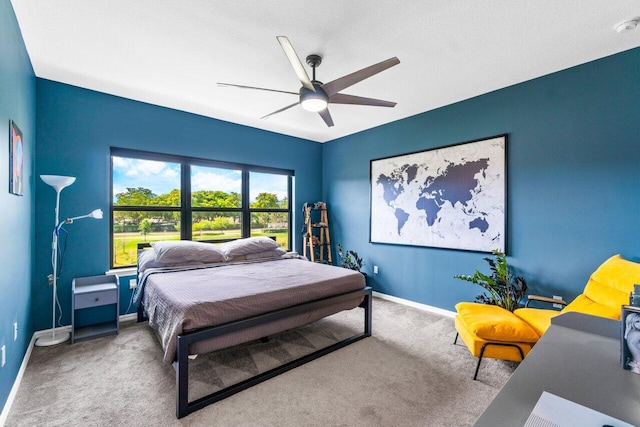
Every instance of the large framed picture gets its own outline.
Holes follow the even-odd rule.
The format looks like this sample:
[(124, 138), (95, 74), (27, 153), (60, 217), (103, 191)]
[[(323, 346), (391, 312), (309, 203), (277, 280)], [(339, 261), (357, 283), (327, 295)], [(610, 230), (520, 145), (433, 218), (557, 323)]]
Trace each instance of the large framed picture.
[(14, 122), (10, 120), (9, 133), (9, 192), (16, 195), (23, 196), (23, 144), (22, 133)]
[(486, 252), (490, 252), (496, 249), (506, 253), (506, 157), (507, 135), (501, 135), (449, 146), (374, 160), (370, 162), (371, 213), (370, 218), (370, 242), (422, 246)]
[(640, 307), (626, 305), (622, 307), (621, 322), (621, 361), (623, 369), (628, 370), (640, 375)]

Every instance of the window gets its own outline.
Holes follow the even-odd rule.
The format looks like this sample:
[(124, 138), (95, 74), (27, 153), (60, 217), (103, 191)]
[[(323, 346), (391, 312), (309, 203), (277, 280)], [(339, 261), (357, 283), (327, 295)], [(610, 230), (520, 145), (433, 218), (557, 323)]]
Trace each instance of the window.
[(191, 172), (192, 240), (225, 240), (243, 237), (242, 232), (242, 171), (237, 169), (227, 169), (202, 166), (191, 166)]
[(117, 148), (112, 148), (111, 155), (112, 202), (111, 207), (111, 268), (132, 266), (137, 263), (137, 243), (181, 239), (214, 242), (222, 242), (248, 236), (269, 236), (275, 238), (285, 250), (291, 247), (291, 211), (292, 171), (239, 164), (142, 152)]
[(275, 236), (277, 241), (284, 247), (288, 249), (290, 223), (289, 190), (290, 185), (288, 176), (257, 172), (250, 172), (249, 177), (250, 191), (249, 189), (250, 200), (249, 211), (251, 218), (251, 236)]

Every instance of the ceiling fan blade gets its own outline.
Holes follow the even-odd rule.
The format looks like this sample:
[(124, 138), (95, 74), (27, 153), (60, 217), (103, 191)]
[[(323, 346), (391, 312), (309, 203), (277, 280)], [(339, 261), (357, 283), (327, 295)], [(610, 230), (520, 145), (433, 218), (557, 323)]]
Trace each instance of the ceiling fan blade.
[(299, 104), (300, 103), (296, 102), (278, 110), (266, 115), (262, 117), (261, 118), (261, 119), (265, 119), (269, 117), (284, 111), (293, 107)]
[(217, 85), (221, 87), (232, 87), (244, 89), (250, 89), (266, 91), (281, 93), (296, 95), (300, 95), (299, 94), (298, 92), (294, 92), (271, 89), (249, 86), (233, 84), (225, 83), (218, 82)]
[(285, 36), (277, 36), (277, 39), (285, 53), (297, 76), (302, 85), (306, 88), (315, 92), (315, 88), (313, 86), (309, 77), (300, 60), (287, 37)]
[(329, 96), (331, 96), (346, 88), (351, 86), (363, 80), (400, 63), (397, 57), (394, 57), (389, 59), (365, 68), (322, 85), (322, 87)]
[(334, 125), (332, 118), (328, 109), (329, 108), (325, 108), (325, 109), (318, 112), (318, 113), (322, 118), (325, 122), (328, 127), (333, 127)]
[(396, 106), (396, 102), (394, 102), (376, 99), (357, 96), (337, 93), (329, 97), (329, 103), (341, 104), (365, 105), (369, 106), (392, 107)]

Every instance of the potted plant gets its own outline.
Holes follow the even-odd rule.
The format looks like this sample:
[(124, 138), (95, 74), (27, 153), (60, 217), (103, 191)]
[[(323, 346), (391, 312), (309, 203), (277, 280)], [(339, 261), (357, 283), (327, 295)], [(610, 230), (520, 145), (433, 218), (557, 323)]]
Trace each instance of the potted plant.
[(341, 244), (337, 244), (338, 254), (340, 258), (342, 267), (356, 271), (360, 271), (363, 265), (363, 261), (361, 257), (358, 256), (357, 252), (350, 250), (344, 251)]
[(488, 263), (492, 272), (491, 275), (486, 275), (476, 270), (473, 276), (459, 275), (454, 275), (455, 278), (467, 281), (478, 285), (485, 289), (485, 293), (476, 296), (476, 302), (499, 306), (512, 312), (520, 306), (521, 301), (526, 294), (528, 288), (524, 278), (520, 276), (513, 276), (510, 271), (505, 254), (496, 249), (492, 251), (496, 259), (484, 258)]

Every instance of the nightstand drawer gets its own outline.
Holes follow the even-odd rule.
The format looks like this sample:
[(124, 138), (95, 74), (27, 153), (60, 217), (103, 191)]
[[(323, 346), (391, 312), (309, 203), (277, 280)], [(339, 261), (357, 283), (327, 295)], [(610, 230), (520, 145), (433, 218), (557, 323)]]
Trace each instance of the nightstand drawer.
[(80, 309), (89, 307), (93, 307), (110, 304), (115, 304), (117, 301), (117, 288), (112, 291), (102, 291), (79, 294), (75, 294), (75, 309)]

